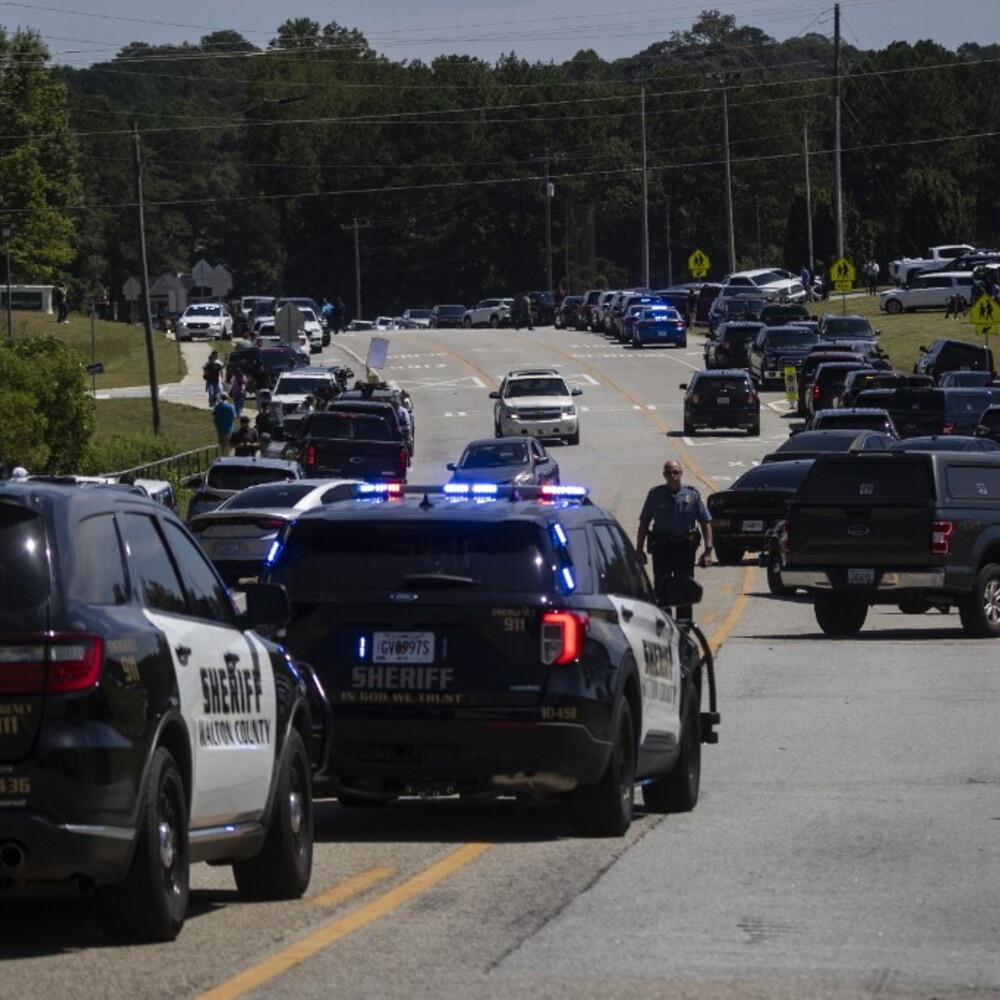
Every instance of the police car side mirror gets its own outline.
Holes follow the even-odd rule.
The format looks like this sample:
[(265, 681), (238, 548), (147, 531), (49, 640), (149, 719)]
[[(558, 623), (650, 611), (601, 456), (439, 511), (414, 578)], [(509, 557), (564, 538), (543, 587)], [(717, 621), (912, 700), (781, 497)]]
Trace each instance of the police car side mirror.
[(571, 395), (576, 396), (581, 395), (583, 391), (581, 387), (573, 387), (571, 390)]
[(456, 469), (456, 463), (452, 462), (450, 462), (446, 464), (446, 469), (450, 471), (455, 471)]
[(661, 582), (660, 587), (663, 605), (670, 607), (685, 606), (701, 603), (703, 595), (703, 588), (695, 579), (677, 577)]
[(688, 388), (688, 384), (686, 383), (681, 383), (683, 384), (679, 384), (678, 388), (683, 390), (687, 390)]
[(491, 391), (489, 394), (489, 398), (494, 399), (499, 399), (501, 394), (497, 391)]
[(287, 591), (282, 585), (266, 583), (255, 583), (248, 586), (245, 593), (246, 605), (246, 620), (249, 626), (255, 628), (263, 626), (277, 627), (286, 624), (291, 618), (291, 602)]

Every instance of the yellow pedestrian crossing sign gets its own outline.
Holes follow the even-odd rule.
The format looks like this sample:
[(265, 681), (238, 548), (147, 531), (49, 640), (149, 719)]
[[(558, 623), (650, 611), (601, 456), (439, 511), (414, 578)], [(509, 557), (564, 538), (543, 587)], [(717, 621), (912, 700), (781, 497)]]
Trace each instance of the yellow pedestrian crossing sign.
[(834, 262), (830, 269), (830, 277), (835, 289), (839, 291), (846, 291), (853, 287), (856, 277), (856, 270), (853, 264), (844, 258), (841, 258)]
[(693, 277), (703, 277), (707, 276), (710, 265), (710, 260), (706, 253), (699, 250), (695, 250), (688, 259), (688, 267)]
[(977, 333), (985, 337), (996, 334), (1000, 323), (1000, 304), (989, 295), (984, 293), (971, 306), (969, 312), (969, 320), (976, 328)]

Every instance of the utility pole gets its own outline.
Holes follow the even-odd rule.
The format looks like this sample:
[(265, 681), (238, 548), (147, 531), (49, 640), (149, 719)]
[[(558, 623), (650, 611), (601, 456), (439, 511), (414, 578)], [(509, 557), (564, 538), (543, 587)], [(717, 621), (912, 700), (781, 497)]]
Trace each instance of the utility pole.
[(640, 88), (640, 112), (642, 187), (642, 250), (643, 272), (643, 287), (647, 289), (651, 288), (650, 281), (649, 221), (648, 216), (648, 188), (646, 132), (645, 95), (645, 87), (643, 83)]
[(546, 288), (549, 290), (553, 289), (552, 242), (551, 201), (554, 195), (554, 186), (551, 182), (550, 175), (550, 164), (561, 159), (561, 154), (550, 154), (547, 147), (542, 156), (532, 156), (531, 161), (542, 162), (544, 167), (545, 230), (546, 238)]
[(834, 82), (834, 143), (835, 207), (837, 238), (837, 254), (839, 259), (844, 257), (843, 210), (842, 199), (841, 150), (841, 89), (840, 66), (841, 37), (840, 30), (840, 3), (834, 3), (834, 64), (833, 68)]
[(153, 434), (160, 435), (160, 420), (156, 363), (149, 292), (149, 281), (145, 229), (144, 216), (144, 202), (142, 178), (142, 163), (138, 128), (137, 123), (133, 123), (134, 157), (138, 219), (138, 228), (141, 264), (141, 299), (142, 305), (152, 410)]
[[(805, 117), (804, 124), (805, 183), (807, 218), (807, 232), (808, 254), (806, 263), (811, 273), (815, 265), (811, 196), (811, 187), (809, 157), (808, 122), (808, 116)], [(812, 291), (807, 288), (807, 292)]]
[(669, 194), (666, 197), (665, 228), (667, 245), (667, 285), (672, 286), (674, 282), (673, 277), (672, 243), (671, 228), (671, 206)]
[(355, 281), (356, 307), (355, 318), (361, 319), (362, 315), (361, 272), (360, 247), (359, 232), (360, 228), (371, 228), (371, 222), (354, 217), (351, 224), (341, 225), (343, 230), (353, 229), (354, 237), (355, 271)]
[(735, 239), (731, 168), (728, 113), (727, 78), (723, 77), (722, 82), (723, 125), (725, 156), (725, 178), (727, 213), (729, 272), (734, 272), (736, 268), (736, 260)]

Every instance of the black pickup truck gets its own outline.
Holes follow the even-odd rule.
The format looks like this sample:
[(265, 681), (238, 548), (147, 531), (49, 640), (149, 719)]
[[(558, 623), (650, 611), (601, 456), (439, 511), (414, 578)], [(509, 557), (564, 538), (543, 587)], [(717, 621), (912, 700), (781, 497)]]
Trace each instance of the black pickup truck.
[(872, 452), (847, 455), (824, 455), (816, 460), (789, 504), (781, 536), (781, 581), (785, 586), (803, 588), (813, 599), (817, 622), (826, 635), (844, 637), (859, 633), (871, 605), (897, 605), (903, 613), (918, 614), (933, 607), (945, 611), (957, 606), (965, 634), (976, 638), (1000, 637), (1000, 460), (992, 455), (967, 452)]
[(307, 477), (334, 478), (339, 477), (383, 481), (405, 482), (410, 456), (408, 445), (396, 420), (390, 413), (331, 408), (306, 414), (296, 425), (292, 436), (285, 446), (283, 456), (296, 458), (306, 471)]

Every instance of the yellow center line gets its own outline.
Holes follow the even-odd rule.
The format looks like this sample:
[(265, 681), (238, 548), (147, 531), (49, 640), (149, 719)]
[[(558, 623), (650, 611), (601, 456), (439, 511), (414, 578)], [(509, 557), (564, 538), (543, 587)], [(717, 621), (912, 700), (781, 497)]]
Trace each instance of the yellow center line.
[(240, 997), (270, 981), (338, 941), (400, 907), (439, 883), (488, 851), (494, 845), (487, 843), (474, 843), (464, 845), (433, 865), (354, 912), (329, 922), (289, 947), (201, 995), (201, 1000), (229, 1000)]
[(339, 904), (365, 891), (372, 886), (383, 880), (396, 874), (398, 869), (390, 867), (374, 867), (351, 877), (339, 883), (328, 890), (314, 897), (306, 902), (307, 907), (318, 908)]

